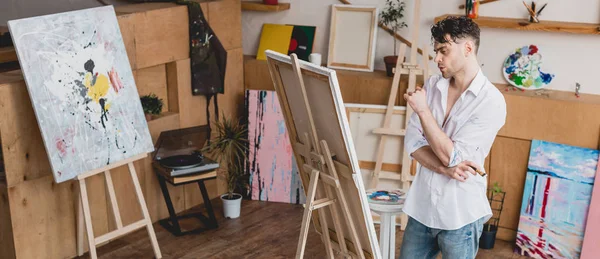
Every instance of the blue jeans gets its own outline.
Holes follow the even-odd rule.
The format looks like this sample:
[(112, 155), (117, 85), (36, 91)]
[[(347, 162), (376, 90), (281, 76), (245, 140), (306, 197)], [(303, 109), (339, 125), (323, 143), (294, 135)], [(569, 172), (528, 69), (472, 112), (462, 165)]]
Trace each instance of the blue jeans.
[(400, 251), (400, 259), (425, 258), (435, 258), (440, 251), (444, 259), (454, 259), (475, 258), (478, 250), (479, 243), (479, 239), (482, 233), (484, 221), (482, 218), (459, 229), (453, 230), (445, 230), (430, 228), (422, 224), (410, 216), (405, 230)]

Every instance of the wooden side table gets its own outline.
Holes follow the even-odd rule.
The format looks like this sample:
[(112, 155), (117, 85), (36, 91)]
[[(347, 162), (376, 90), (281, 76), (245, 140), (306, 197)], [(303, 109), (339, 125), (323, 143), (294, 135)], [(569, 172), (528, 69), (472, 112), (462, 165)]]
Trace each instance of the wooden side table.
[[(162, 167), (157, 161), (153, 162), (153, 167), (158, 179), (170, 217), (159, 221), (159, 224), (176, 236), (199, 233), (209, 229), (214, 229), (218, 227), (218, 224), (204, 182), (206, 180), (216, 179), (217, 175), (216, 170), (201, 172), (174, 177), (169, 174), (166, 168)], [(176, 215), (166, 183), (176, 186), (193, 183), (197, 183), (199, 186), (208, 215), (204, 215), (202, 212), (183, 214), (185, 215)], [(179, 223), (179, 219), (190, 218), (193, 217), (197, 218), (205, 225), (195, 229), (186, 231), (182, 231)]]

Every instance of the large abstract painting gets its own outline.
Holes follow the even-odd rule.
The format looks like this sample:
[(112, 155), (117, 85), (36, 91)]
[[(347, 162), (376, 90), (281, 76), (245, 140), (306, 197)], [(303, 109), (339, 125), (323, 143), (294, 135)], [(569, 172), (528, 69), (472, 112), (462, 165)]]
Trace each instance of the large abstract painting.
[(101, 7), (10, 21), (8, 23), (31, 100), (42, 135), (56, 182), (63, 182), (91, 170), (96, 169), (133, 156), (153, 151), (153, 145), (144, 115), (130, 65), (114, 10), (112, 6)]
[(579, 258), (581, 250), (586, 223), (598, 161), (599, 151), (538, 140), (532, 140), (527, 174), (525, 183), (516, 243), (516, 252), (535, 258)]
[(256, 200), (301, 204), (305, 204), (305, 195), (290, 142), (280, 105), (275, 91), (246, 90), (246, 104), (248, 112), (248, 128), (249, 152), (248, 169), (250, 173), (251, 199)]

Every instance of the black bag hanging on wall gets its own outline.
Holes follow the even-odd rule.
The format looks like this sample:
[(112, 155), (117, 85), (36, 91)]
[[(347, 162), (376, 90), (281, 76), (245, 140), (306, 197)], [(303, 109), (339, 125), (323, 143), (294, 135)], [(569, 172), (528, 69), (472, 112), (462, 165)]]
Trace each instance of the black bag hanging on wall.
[(210, 27), (204, 16), (199, 3), (186, 0), (175, 1), (178, 4), (183, 4), (188, 5), (190, 45), (190, 54), (192, 78), (192, 95), (205, 95), (207, 99), (206, 115), (209, 127), (209, 137), (210, 135), (210, 113), (209, 109), (210, 103), (210, 99), (214, 98), (215, 117), (218, 122), (219, 117), (217, 93), (224, 94), (224, 85), (227, 56), (227, 52)]
[(192, 95), (203, 95), (207, 97), (207, 103), (206, 112), (210, 135), (210, 113), (209, 108), (211, 98), (214, 98), (215, 117), (218, 122), (219, 116), (217, 94), (224, 94), (224, 86), (227, 57), (227, 53), (223, 46), (209, 25), (204, 16), (203, 12), (199, 3), (194, 1), (184, 0), (129, 0), (135, 2), (173, 2), (180, 5), (188, 5), (189, 29), (191, 74), (191, 91)]

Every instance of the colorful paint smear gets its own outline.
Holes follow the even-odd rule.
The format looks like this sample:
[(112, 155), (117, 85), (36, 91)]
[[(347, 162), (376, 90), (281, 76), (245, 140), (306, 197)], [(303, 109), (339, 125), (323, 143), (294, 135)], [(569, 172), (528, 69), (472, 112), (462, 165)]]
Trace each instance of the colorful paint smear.
[(305, 204), (305, 195), (295, 159), (278, 99), (275, 91), (247, 90), (246, 95), (246, 104), (248, 115), (249, 158), (247, 167), (250, 174), (251, 198), (254, 200), (280, 202), (298, 204)]
[(516, 242), (515, 252), (534, 258), (579, 258), (581, 251), (584, 233), (598, 161), (599, 151), (538, 140), (532, 140), (528, 169), (524, 190)]
[(540, 89), (545, 87), (552, 81), (555, 76), (554, 74), (546, 73), (542, 71), (542, 57), (536, 45), (529, 45), (517, 49), (511, 54), (506, 59), (503, 66), (503, 74), (506, 80), (513, 86), (523, 89)]
[(153, 146), (118, 23), (112, 6), (100, 7), (9, 21), (9, 26), (25, 79), (56, 181), (61, 182), (71, 179), (78, 175), (136, 155), (153, 151)]

